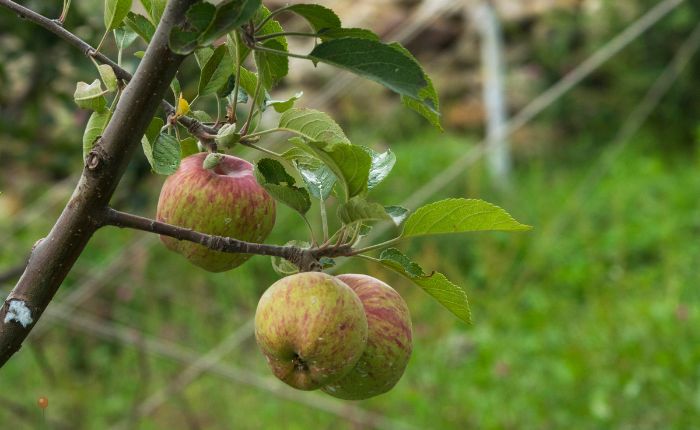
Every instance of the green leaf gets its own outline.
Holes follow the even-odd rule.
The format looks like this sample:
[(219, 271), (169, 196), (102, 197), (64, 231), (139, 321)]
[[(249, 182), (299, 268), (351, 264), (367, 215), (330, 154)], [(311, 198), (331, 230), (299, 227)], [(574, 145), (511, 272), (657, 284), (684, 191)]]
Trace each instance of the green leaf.
[[(232, 93), (235, 88), (235, 76), (232, 72), (231, 74), (229, 74), (224, 83), (216, 92), (216, 94), (219, 98), (223, 98), (227, 97)], [(247, 97), (244, 92), (242, 93), (239, 86), (239, 98), (241, 94)]]
[[(324, 164), (319, 160), (310, 152), (312, 150), (307, 146), (306, 150), (301, 147), (293, 147), (282, 154), (282, 158), (289, 161), (302, 163), (312, 168), (318, 168)], [(290, 143), (297, 144), (297, 142), (301, 145), (305, 145), (305, 141), (297, 137), (289, 139)]]
[(325, 29), (333, 29), (341, 27), (341, 22), (337, 15), (330, 9), (320, 5), (314, 4), (295, 4), (286, 9), (306, 19), (313, 29), (317, 33)]
[(179, 102), (179, 99), (182, 91), (181, 90), (181, 86), (178, 79), (174, 78), (172, 79), (170, 87), (177, 102)]
[(156, 25), (159, 23), (164, 11), (167, 1), (168, 0), (141, 0), (141, 2), (152, 21)]
[(371, 158), (371, 165), (368, 183), (368, 189), (372, 189), (380, 183), (389, 175), (395, 164), (396, 160), (394, 153), (389, 150), (383, 153), (378, 153), (369, 148), (363, 148), (367, 151)]
[(180, 154), (181, 160), (189, 156), (200, 152), (197, 143), (197, 139), (193, 137), (188, 137), (180, 142)]
[(210, 58), (214, 52), (214, 49), (207, 47), (203, 47), (195, 50), (194, 55), (199, 68), (201, 70)]
[(287, 173), (283, 165), (274, 159), (264, 158), (258, 162), (257, 167), (258, 170), (266, 182), (278, 185), (295, 185), (296, 181), (292, 176)]
[(119, 27), (131, 8), (132, 0), (105, 0), (104, 20), (105, 26), (108, 31)]
[(295, 132), (310, 141), (315, 141), (333, 143), (350, 143), (340, 126), (329, 116), (325, 113), (311, 109), (290, 109), (282, 114), (280, 118), (279, 127), (285, 129)]
[(297, 100), (300, 99), (304, 92), (298, 92), (293, 96), (286, 100), (269, 100), (265, 101), (266, 106), (272, 106), (276, 112), (281, 113), (285, 112), (292, 108)]
[(376, 221), (394, 221), (387, 213), (384, 207), (380, 204), (366, 201), (363, 197), (354, 197), (347, 202), (338, 207), (338, 216), (343, 223), (344, 224), (350, 224), (355, 222)]
[(159, 23), (165, 10), (166, 5), (168, 0), (151, 0), (150, 14), (156, 24)]
[(118, 50), (122, 51), (132, 44), (138, 37), (138, 34), (137, 34), (127, 26), (121, 26), (113, 30), (113, 33)]
[(216, 16), (217, 10), (213, 4), (205, 2), (198, 2), (191, 6), (186, 13), (186, 17), (190, 27), (194, 29), (195, 32), (202, 33), (208, 28)]
[(531, 227), (518, 222), (502, 208), (481, 200), (473, 199), (447, 199), (423, 206), (413, 213), (406, 222), (402, 237), (411, 237), (428, 235), (458, 233), (480, 231), (521, 231), (530, 230)]
[(298, 212), (303, 216), (310, 208), (311, 204), (308, 192), (302, 188), (296, 187), (294, 178), (288, 174), (281, 163), (275, 160), (267, 158), (263, 158), (258, 162), (256, 170), (256, 176), (258, 181), (270, 194), (275, 199), (287, 205)]
[[(269, 91), (281, 79), (288, 74), (289, 68), (289, 59), (285, 56), (256, 50), (254, 53), (259, 78), (262, 82), (262, 86)], [(287, 46), (276, 39), (272, 39), (264, 42), (261, 46), (278, 51), (287, 52)]]
[[(245, 92), (248, 96), (252, 97), (254, 93), (257, 86), (257, 77), (255, 73), (251, 72), (242, 66), (240, 69), (240, 74), (239, 78), (240, 82), (240, 86)], [(264, 103), (264, 100), (260, 100), (259, 103)]]
[[(294, 166), (298, 171), (303, 181), (306, 185), (310, 193), (314, 198), (325, 201), (331, 193), (336, 182), (337, 178), (329, 168), (316, 159), (306, 157), (294, 160)], [(312, 160), (315, 162), (310, 162), (305, 160)]]
[(124, 20), (126, 26), (141, 37), (145, 42), (150, 43), (151, 40), (155, 32), (155, 26), (144, 16), (129, 12)]
[[(305, 146), (311, 149), (315, 155), (329, 167), (344, 186), (346, 200), (366, 192), (370, 165), (371, 161), (369, 156), (361, 147), (345, 143), (308, 142)], [(298, 143), (300, 147), (305, 148)]]
[(197, 42), (198, 33), (189, 31), (183, 31), (175, 27), (171, 31), (169, 37), (169, 48), (175, 53), (181, 55), (189, 55), (198, 45), (198, 40)]
[(430, 274), (426, 274), (420, 266), (412, 261), (398, 250), (394, 248), (390, 248), (381, 253), (379, 260), (383, 265), (397, 272), (413, 282), (434, 298), (457, 317), (467, 323), (471, 323), (471, 316), (468, 299), (464, 290), (450, 281), (442, 274), (438, 272), (434, 272)]
[(155, 140), (152, 147), (152, 158), (153, 162), (152, 167), (155, 173), (163, 175), (170, 175), (176, 172), (180, 164), (181, 156), (180, 147), (179, 143), (175, 137), (164, 133), (160, 133)]
[(198, 46), (207, 45), (199, 42), (199, 37), (205, 32), (214, 19), (216, 14), (216, 6), (201, 1), (190, 6), (186, 14), (186, 23), (182, 27), (173, 27), (170, 32), (169, 37), (169, 45), (172, 51), (181, 55), (186, 55), (195, 50)]
[(227, 49), (225, 45), (221, 45), (213, 51), (212, 55), (208, 58), (201, 71), (198, 89), (198, 94), (202, 96), (216, 93), (220, 88), (226, 84), (233, 68), (233, 61), (228, 54)]
[(85, 159), (87, 155), (92, 149), (94, 144), (98, 137), (100, 137), (107, 125), (112, 113), (105, 109), (103, 112), (93, 112), (88, 121), (84, 132), (82, 141), (83, 151), (83, 159)]
[(165, 122), (160, 117), (154, 117), (151, 121), (144, 135), (141, 140), (143, 152), (149, 163), (153, 168), (154, 163), (152, 155), (153, 150), (153, 146)]
[(384, 208), (386, 212), (391, 218), (396, 226), (400, 226), (407, 218), (410, 211), (408, 209), (398, 206), (387, 206)]
[(92, 110), (97, 112), (101, 112), (105, 111), (106, 105), (106, 101), (103, 90), (102, 91), (100, 80), (97, 79), (90, 84), (83, 82), (78, 82), (74, 94), (74, 100), (80, 108)]
[(115, 73), (111, 66), (106, 64), (102, 64), (97, 66), (97, 68), (101, 78), (105, 85), (108, 91), (113, 92), (117, 90), (118, 86), (117, 78)]
[(213, 19), (206, 29), (206, 31), (199, 36), (199, 45), (204, 46), (209, 45), (232, 30), (254, 17), (256, 13), (261, 7), (261, 0), (234, 0), (225, 3), (221, 3), (217, 8)]
[(191, 114), (194, 118), (203, 123), (213, 123), (214, 121), (212, 117), (205, 111), (201, 110), (194, 110), (196, 111), (191, 111)]
[(380, 38), (374, 33), (372, 31), (360, 28), (330, 28), (318, 32), (319, 36), (324, 43), (330, 40), (344, 38), (353, 38), (366, 39), (379, 42)]
[(141, 50), (139, 51), (135, 51), (133, 55), (138, 58), (141, 59), (144, 57), (145, 53), (146, 52)]
[(352, 38), (342, 38), (327, 41), (317, 46), (309, 55), (312, 60), (327, 63), (345, 69), (379, 83), (401, 95), (416, 99), (427, 105), (431, 105), (432, 101), (421, 98), (422, 90), (428, 86), (423, 70), (413, 57), (405, 54), (392, 46), (368, 39)]
[(358, 224), (357, 228), (358, 232), (358, 237), (363, 237), (368, 236), (372, 229), (372, 226), (364, 224)]
[(325, 113), (310, 109), (291, 109), (281, 114), (279, 127), (294, 132), (312, 142), (307, 143), (302, 140), (293, 139), (289, 141), (296, 146), (323, 161), (343, 183), (347, 199), (366, 191), (371, 161), (370, 157), (361, 147), (351, 145), (341, 128)]
[[(439, 112), (439, 99), (435, 88), (429, 76), (423, 71), (424, 77), (428, 85), (420, 91), (418, 99), (404, 95), (402, 97), (402, 103), (409, 108), (415, 111), (421, 115), (431, 123), (435, 127), (441, 131), (443, 130), (440, 120), (441, 116)], [(404, 47), (396, 42), (389, 45), (408, 56), (412, 58), (420, 65), (413, 55)]]

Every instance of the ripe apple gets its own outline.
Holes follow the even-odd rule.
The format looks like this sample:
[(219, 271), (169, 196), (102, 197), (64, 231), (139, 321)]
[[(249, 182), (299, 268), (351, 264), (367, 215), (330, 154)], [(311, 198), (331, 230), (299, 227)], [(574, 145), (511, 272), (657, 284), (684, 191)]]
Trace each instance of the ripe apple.
[[(219, 163), (211, 169), (204, 169), (203, 163), (207, 153), (198, 153), (183, 159), (178, 170), (166, 180), (162, 188), (157, 207), (157, 220), (207, 234), (230, 237), (241, 240), (259, 243), (263, 242), (273, 228), (275, 220), (275, 202), (271, 197), (256, 181), (251, 164), (244, 160), (223, 154)], [(194, 264), (212, 272), (220, 272), (232, 269), (240, 265), (248, 259), (250, 255), (214, 251), (201, 245), (186, 241), (180, 241), (171, 237), (161, 236), (161, 240), (168, 248), (181, 254)]]
[(257, 342), (274, 374), (281, 380), (291, 386), (303, 390), (313, 390), (341, 378), (353, 368), (365, 349), (368, 330), (367, 321), (361, 301), (352, 289), (334, 277), (320, 272), (304, 272), (285, 277), (273, 284), (260, 298), (255, 317), (255, 333)]
[(370, 276), (359, 274), (346, 274), (335, 277), (350, 287), (358, 296), (362, 302), (367, 317), (369, 330), (366, 349), (353, 369), (342, 378), (323, 387), (323, 391), (335, 397), (348, 400), (366, 399), (389, 391), (401, 378), (409, 360), (412, 350), (412, 327), (408, 307), (400, 295), (387, 284)]

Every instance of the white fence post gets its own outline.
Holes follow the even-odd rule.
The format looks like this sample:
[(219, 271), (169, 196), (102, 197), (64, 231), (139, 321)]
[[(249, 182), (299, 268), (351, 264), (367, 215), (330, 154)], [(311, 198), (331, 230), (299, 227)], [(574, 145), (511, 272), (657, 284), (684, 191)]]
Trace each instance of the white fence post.
[(511, 165), (511, 156), (506, 127), (507, 119), (507, 104), (506, 100), (504, 52), (502, 30), (499, 18), (491, 1), (485, 0), (478, 6), (474, 16), (481, 35), (481, 54), (483, 81), (483, 94), (487, 120), (486, 138), (488, 147), (488, 162), (491, 175), (496, 185), (502, 188), (510, 187)]

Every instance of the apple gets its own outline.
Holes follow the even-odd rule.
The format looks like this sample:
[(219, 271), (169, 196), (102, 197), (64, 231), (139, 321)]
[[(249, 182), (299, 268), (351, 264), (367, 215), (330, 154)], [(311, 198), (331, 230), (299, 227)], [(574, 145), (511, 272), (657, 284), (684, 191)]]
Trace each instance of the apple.
[(389, 391), (400, 380), (408, 363), (412, 350), (412, 327), (408, 307), (400, 295), (387, 284), (370, 276), (359, 274), (346, 274), (335, 277), (350, 287), (362, 301), (368, 322), (368, 342), (363, 354), (353, 369), (342, 378), (323, 387), (323, 391), (335, 397), (347, 400), (355, 400), (366, 399)]
[[(203, 163), (208, 154), (198, 153), (183, 159), (177, 171), (166, 179), (161, 191), (157, 208), (157, 220), (208, 234), (229, 237), (251, 242), (260, 243), (264, 241), (274, 226), (275, 218), (275, 203), (271, 196), (256, 182), (252, 164), (240, 158), (222, 154), (219, 163), (210, 169), (204, 169)], [(161, 235), (161, 240), (168, 248), (181, 254), (194, 264), (211, 272), (220, 272), (230, 270), (244, 263), (251, 255), (215, 251), (198, 244)]]
[(313, 390), (333, 382), (348, 373), (355, 365), (364, 351), (368, 333), (367, 319), (361, 301), (352, 289), (334, 277), (320, 272), (304, 272), (282, 278), (271, 286), (261, 297), (255, 314), (255, 334), (257, 342), (273, 373), (282, 381), (295, 388), (303, 390)]

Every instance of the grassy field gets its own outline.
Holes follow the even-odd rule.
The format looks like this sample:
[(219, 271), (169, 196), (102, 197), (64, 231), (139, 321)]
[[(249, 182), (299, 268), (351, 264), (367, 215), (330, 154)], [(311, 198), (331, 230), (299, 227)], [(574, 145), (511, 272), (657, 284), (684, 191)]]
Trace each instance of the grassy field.
[[(465, 326), (416, 287), (378, 267), (359, 262), (342, 267), (343, 272), (361, 271), (386, 280), (405, 296), (412, 313), (415, 333), (414, 354), (402, 381), (388, 394), (366, 401), (346, 404), (321, 394), (291, 391), (271, 377), (251, 335), (250, 323), (259, 296), (276, 278), (267, 258), (258, 257), (234, 272), (215, 275), (203, 273), (143, 234), (111, 229), (100, 231), (80, 260), (31, 340), (0, 372), (0, 419), (3, 428), (36, 429), (43, 421), (35, 400), (42, 395), (49, 397), (46, 428), (233, 429), (285, 428), (550, 429), (690, 429), (700, 423), (700, 202), (700, 158), (662, 154), (642, 138), (623, 151), (609, 169), (598, 175), (596, 151), (588, 151), (586, 158), (522, 159), (516, 171), (512, 193), (492, 191), (482, 166), (474, 166), (433, 197), (459, 196), (484, 198), (509, 210), (518, 219), (536, 227), (532, 232), (516, 234), (483, 233), (453, 238), (421, 239), (401, 247), (427, 270), (438, 269), (469, 291), (474, 323)], [(374, 193), (383, 203), (396, 205), (471, 146), (467, 138), (429, 134), (391, 144), (399, 159), (393, 174)], [(29, 227), (14, 232), (12, 219), (0, 219), (0, 236), (11, 233), (0, 251), (1, 267), (17, 261), (50, 226), (59, 208), (51, 208)], [(271, 243), (307, 237), (300, 218), (281, 208)], [(192, 361), (221, 346), (221, 360), (201, 376), (188, 378)], [(139, 189), (146, 195), (159, 189), (157, 177)], [(152, 216), (156, 197), (135, 209)], [(175, 387), (159, 399), (152, 395), (170, 384)]]

